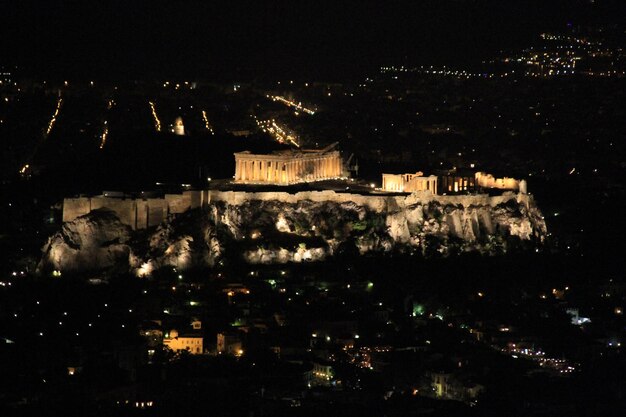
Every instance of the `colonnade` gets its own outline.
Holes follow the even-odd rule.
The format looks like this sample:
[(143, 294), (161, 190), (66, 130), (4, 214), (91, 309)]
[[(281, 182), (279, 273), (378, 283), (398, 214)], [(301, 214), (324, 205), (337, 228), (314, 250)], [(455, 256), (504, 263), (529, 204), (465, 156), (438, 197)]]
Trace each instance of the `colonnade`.
[(336, 178), (342, 175), (342, 164), (339, 152), (335, 151), (323, 154), (294, 152), (286, 154), (279, 154), (258, 155), (247, 152), (235, 153), (235, 166), (235, 182), (248, 183), (289, 184)]

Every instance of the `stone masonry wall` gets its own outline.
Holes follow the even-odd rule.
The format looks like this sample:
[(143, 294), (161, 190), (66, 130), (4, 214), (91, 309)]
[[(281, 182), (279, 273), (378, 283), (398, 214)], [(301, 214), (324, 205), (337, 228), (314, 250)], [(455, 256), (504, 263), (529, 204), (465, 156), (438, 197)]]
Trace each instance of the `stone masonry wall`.
[(181, 194), (166, 194), (164, 198), (134, 199), (99, 196), (91, 197), (69, 198), (64, 199), (63, 212), (63, 221), (67, 222), (100, 208), (111, 210), (119, 217), (122, 222), (134, 229), (143, 229), (160, 224), (170, 214), (180, 214), (192, 208), (205, 207), (212, 202), (221, 201), (233, 205), (240, 205), (252, 200), (267, 201), (277, 201), (287, 203), (296, 203), (303, 200), (317, 202), (354, 203), (368, 208), (376, 213), (402, 211), (407, 207), (420, 203), (438, 202), (443, 205), (459, 205), (463, 207), (478, 206), (489, 206), (494, 207), (504, 202), (514, 199), (528, 207), (531, 196), (520, 193), (506, 192), (499, 196), (490, 196), (486, 194), (474, 195), (455, 195), (449, 196), (435, 195), (428, 191), (417, 192), (407, 195), (367, 195), (337, 192), (330, 190), (290, 193), (282, 191), (278, 192), (262, 192), (203, 190), (201, 191), (186, 191)]

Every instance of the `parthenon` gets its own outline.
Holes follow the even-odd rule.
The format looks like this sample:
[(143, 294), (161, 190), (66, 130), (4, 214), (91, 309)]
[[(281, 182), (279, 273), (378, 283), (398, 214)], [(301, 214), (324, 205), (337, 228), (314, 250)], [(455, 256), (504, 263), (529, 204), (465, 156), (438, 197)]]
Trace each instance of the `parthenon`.
[(277, 151), (270, 154), (253, 154), (248, 151), (234, 153), (236, 166), (234, 179), (236, 183), (256, 184), (266, 184), (285, 185), (338, 178), (342, 176), (342, 162), (339, 151), (331, 151), (335, 144), (321, 150), (291, 150)]

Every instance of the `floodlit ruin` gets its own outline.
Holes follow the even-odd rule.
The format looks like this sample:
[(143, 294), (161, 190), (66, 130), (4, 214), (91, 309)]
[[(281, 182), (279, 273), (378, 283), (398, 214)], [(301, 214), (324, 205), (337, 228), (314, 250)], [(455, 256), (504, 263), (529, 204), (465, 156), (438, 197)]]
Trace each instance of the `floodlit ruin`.
[(291, 150), (279, 151), (269, 154), (253, 154), (248, 151), (235, 153), (235, 182), (247, 184), (262, 184), (285, 185), (323, 180), (334, 179), (342, 177), (342, 161), (339, 151), (332, 151), (336, 143), (324, 149), (318, 150)]

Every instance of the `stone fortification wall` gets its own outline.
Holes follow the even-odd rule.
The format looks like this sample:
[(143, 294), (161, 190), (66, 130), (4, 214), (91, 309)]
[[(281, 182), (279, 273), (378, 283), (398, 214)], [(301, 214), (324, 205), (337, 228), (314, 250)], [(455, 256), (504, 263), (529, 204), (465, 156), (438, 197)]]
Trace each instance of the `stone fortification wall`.
[(63, 208), (63, 222), (69, 222), (96, 209), (107, 209), (113, 211), (122, 222), (134, 229), (143, 229), (160, 224), (169, 214), (180, 214), (190, 209), (204, 207), (213, 202), (221, 201), (233, 205), (241, 205), (249, 201), (274, 201), (293, 204), (305, 200), (316, 202), (353, 203), (367, 208), (377, 213), (401, 211), (416, 204), (427, 204), (431, 202), (437, 202), (443, 205), (454, 205), (466, 208), (474, 206), (495, 206), (513, 199), (529, 207), (529, 195), (520, 193), (506, 192), (499, 196), (490, 196), (486, 194), (472, 195), (436, 195), (428, 191), (415, 192), (407, 195), (368, 195), (352, 193), (336, 192), (331, 190), (307, 191), (292, 193), (282, 191), (272, 192), (202, 190), (200, 191), (186, 191), (181, 194), (167, 194), (162, 198), (150, 198), (142, 199), (109, 197), (103, 196), (71, 198), (65, 198)]
[(186, 191), (181, 194), (167, 194), (162, 198), (129, 198), (111, 197), (103, 195), (88, 197), (68, 198), (64, 199), (63, 208), (63, 222), (69, 222), (94, 210), (106, 209), (115, 213), (122, 223), (127, 225), (134, 229), (143, 229), (160, 224), (170, 214), (179, 214), (193, 208), (197, 208), (206, 205), (207, 191)]
[(350, 193), (336, 192), (331, 190), (298, 192), (297, 193), (277, 192), (220, 191), (216, 190), (209, 190), (209, 202), (222, 201), (232, 205), (240, 205), (248, 201), (256, 200), (263, 201), (275, 201), (294, 204), (299, 201), (306, 200), (317, 202), (354, 203), (368, 208), (377, 213), (399, 210), (415, 204), (426, 204), (432, 202), (437, 202), (443, 205), (460, 205), (464, 207), (477, 206), (489, 206), (493, 207), (513, 199), (528, 206), (529, 202), (529, 196), (525, 194), (519, 194), (511, 192), (506, 192), (499, 196), (490, 196), (486, 194), (470, 195), (436, 195), (428, 191), (415, 192), (407, 195), (366, 195)]
[(73, 220), (78, 217), (88, 214), (91, 210), (91, 198), (87, 197), (79, 197), (77, 198), (65, 198), (63, 204), (63, 214), (62, 218), (63, 222), (68, 222)]

